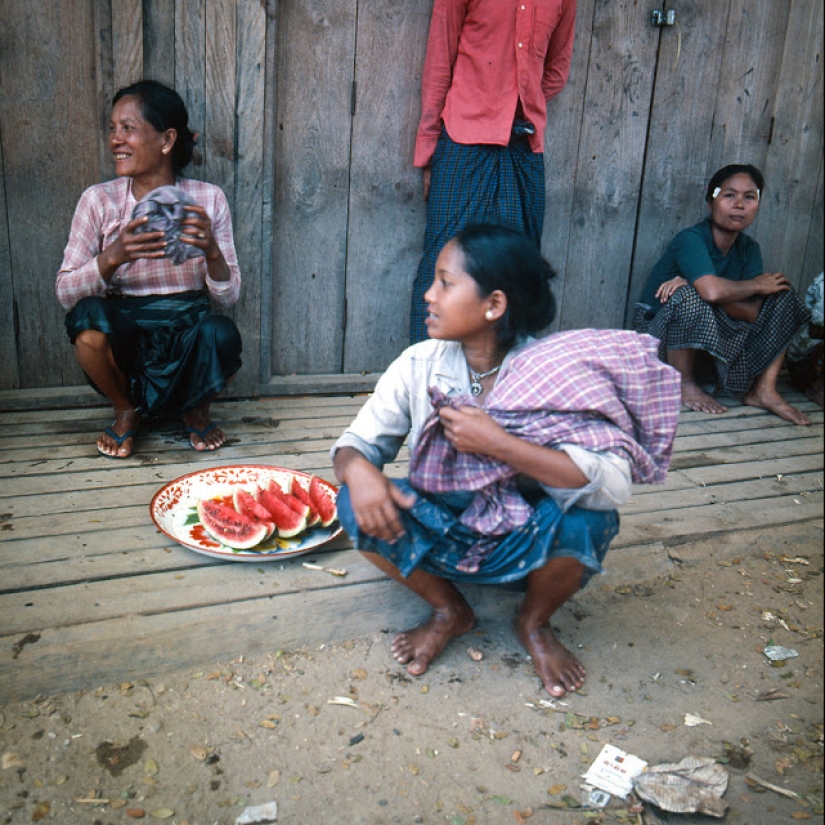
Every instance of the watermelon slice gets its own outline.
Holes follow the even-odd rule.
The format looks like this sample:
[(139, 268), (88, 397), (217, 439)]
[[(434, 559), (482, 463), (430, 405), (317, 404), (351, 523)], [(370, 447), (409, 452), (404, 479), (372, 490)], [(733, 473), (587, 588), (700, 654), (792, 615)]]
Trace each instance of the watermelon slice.
[(324, 528), (329, 526), (337, 519), (337, 510), (334, 498), (334, 494), (323, 484), (318, 477), (312, 476), (310, 480), (309, 489), (309, 494), (313, 505), (321, 519), (321, 524)]
[(310, 507), (291, 494), (284, 491), (281, 487), (274, 479), (271, 478), (266, 489), (271, 494), (278, 498), (291, 509), (309, 521)]
[(228, 547), (240, 550), (253, 548), (266, 538), (268, 526), (237, 512), (234, 508), (211, 499), (198, 501), (197, 510), (199, 518), (204, 528), (215, 540)]
[(274, 534), (276, 527), (268, 510), (256, 501), (252, 494), (242, 488), (238, 487), (233, 490), (233, 501), (234, 509), (239, 513), (255, 521), (261, 522), (267, 526), (268, 530), (267, 534), (264, 538), (269, 538)]
[(305, 504), (310, 509), (307, 518), (308, 527), (321, 522), (320, 516), (315, 508), (309, 495), (308, 490), (303, 487), (296, 476), (291, 477), (290, 494)]
[(297, 535), (306, 528), (306, 516), (298, 513), (293, 510), (277, 496), (267, 490), (259, 488), (255, 495), (256, 501), (268, 511), (272, 520), (275, 524), (279, 536), (285, 538)]

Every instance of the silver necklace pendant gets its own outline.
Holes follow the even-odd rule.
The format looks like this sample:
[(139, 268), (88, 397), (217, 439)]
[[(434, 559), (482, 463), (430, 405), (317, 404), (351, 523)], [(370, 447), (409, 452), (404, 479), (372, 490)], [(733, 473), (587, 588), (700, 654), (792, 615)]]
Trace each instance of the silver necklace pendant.
[(496, 374), (501, 369), (501, 365), (499, 365), (486, 372), (482, 373), (477, 373), (468, 367), (471, 378), (470, 390), (473, 396), (477, 397), (482, 393), (483, 389), (481, 381), (486, 378)]

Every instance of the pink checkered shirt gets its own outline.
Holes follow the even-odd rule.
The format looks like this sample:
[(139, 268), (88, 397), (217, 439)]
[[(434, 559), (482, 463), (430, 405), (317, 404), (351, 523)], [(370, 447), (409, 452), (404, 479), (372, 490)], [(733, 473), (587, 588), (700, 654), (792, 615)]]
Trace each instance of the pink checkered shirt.
[(212, 231), (232, 274), (227, 282), (215, 281), (208, 277), (205, 257), (196, 257), (177, 266), (167, 259), (142, 259), (120, 266), (108, 284), (101, 276), (97, 264), (97, 256), (118, 237), (123, 228), (130, 220), (136, 202), (132, 192), (132, 179), (127, 176), (89, 187), (82, 195), (75, 211), (62, 265), (57, 276), (56, 291), (57, 298), (65, 309), (70, 309), (83, 297), (105, 295), (109, 289), (116, 289), (124, 296), (164, 295), (206, 288), (216, 303), (224, 307), (231, 307), (239, 298), (241, 281), (234, 245), (231, 218), (225, 196), (219, 187), (205, 182), (181, 178), (175, 182), (197, 204), (204, 208), (212, 221)]

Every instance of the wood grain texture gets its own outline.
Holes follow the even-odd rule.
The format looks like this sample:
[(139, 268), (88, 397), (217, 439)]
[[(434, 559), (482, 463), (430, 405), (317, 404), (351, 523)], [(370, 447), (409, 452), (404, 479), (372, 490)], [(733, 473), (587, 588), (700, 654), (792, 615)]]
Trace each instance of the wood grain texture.
[(589, 327), (622, 327), (640, 185), (644, 162), (644, 149), (653, 85), (653, 72), (659, 33), (648, 25), (648, 9), (639, 6), (598, 0), (595, 4), (577, 175), (572, 195), (572, 219), (562, 306), (558, 323), (562, 329)]
[[(632, 323), (635, 303), (643, 291), (652, 268), (676, 233), (702, 220), (707, 214), (703, 191), (708, 177), (707, 163), (716, 105), (716, 91), (724, 53), (725, 32), (716, 14), (709, 14), (706, 5), (698, 1), (677, 4), (677, 27), (661, 29), (655, 76), (655, 87), (647, 147), (648, 161), (645, 165), (625, 322), (629, 327)], [(718, 13), (724, 14), (725, 5), (720, 3)]]
[(279, 7), (278, 36), (278, 100), (275, 148), (275, 190), (273, 236), (272, 315), (272, 374), (336, 373), (342, 370), (345, 305), (345, 280), (350, 151), (350, 115), (355, 47), (355, 0), (310, 0), (301, 4), (282, 3)]
[(144, 75), (143, 0), (111, 0), (112, 42), (114, 60), (113, 69), (113, 77), (116, 90), (142, 79)]
[[(127, 460), (109, 460), (97, 455), (93, 442), (111, 415), (107, 408), (0, 412), (0, 527), (0, 701), (89, 688), (103, 683), (154, 676), (184, 668), (201, 669), (228, 658), (358, 637), (386, 626), (403, 627), (421, 620), (424, 605), (365, 561), (344, 536), (306, 556), (249, 564), (231, 564), (191, 552), (158, 532), (148, 514), (152, 496), (165, 483), (197, 469), (239, 463), (284, 466), (333, 479), (328, 450), (363, 404), (366, 396), (281, 397), (215, 403), (213, 412), (230, 439), (218, 453), (204, 455), (187, 448), (178, 421), (147, 421), (138, 438), (135, 455)], [(730, 400), (730, 412), (722, 417), (682, 411), (667, 483), (655, 486), (635, 485), (630, 502), (621, 509), (621, 529), (606, 559), (607, 576), (594, 585), (636, 583), (675, 572), (679, 560), (728, 555), (757, 547), (763, 535), (822, 535), (823, 410), (783, 386), (782, 391), (814, 419), (811, 427), (794, 427), (764, 411)], [(489, 587), (465, 589), (470, 601), (492, 622), (508, 621), (519, 595)], [(344, 579), (302, 567), (305, 560), (348, 570)], [(406, 475), (408, 456), (405, 449), (386, 470), (392, 478)], [(22, 644), (28, 633), (40, 638)]]
[(347, 311), (343, 371), (380, 370), (409, 343), (409, 318), (412, 283), (421, 257), (425, 217), (420, 171), (411, 165), (419, 116), (421, 78), (432, 0), (409, 0), (403, 4), (392, 0), (376, 0), (359, 4), (355, 81), (358, 87), (352, 129), (346, 292)]
[(153, 79), (175, 88), (175, 0), (143, 0), (143, 32), (145, 77)]

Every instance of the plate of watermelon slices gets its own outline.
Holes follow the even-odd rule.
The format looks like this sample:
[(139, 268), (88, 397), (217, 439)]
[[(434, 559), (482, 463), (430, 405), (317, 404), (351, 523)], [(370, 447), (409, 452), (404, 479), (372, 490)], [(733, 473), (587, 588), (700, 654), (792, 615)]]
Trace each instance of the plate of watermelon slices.
[(169, 482), (156, 492), (149, 507), (152, 519), (161, 532), (182, 545), (204, 555), (233, 561), (256, 562), (271, 561), (309, 552), (341, 534), (336, 507), (337, 487), (322, 478), (298, 471), (264, 465), (232, 465), (196, 471)]

